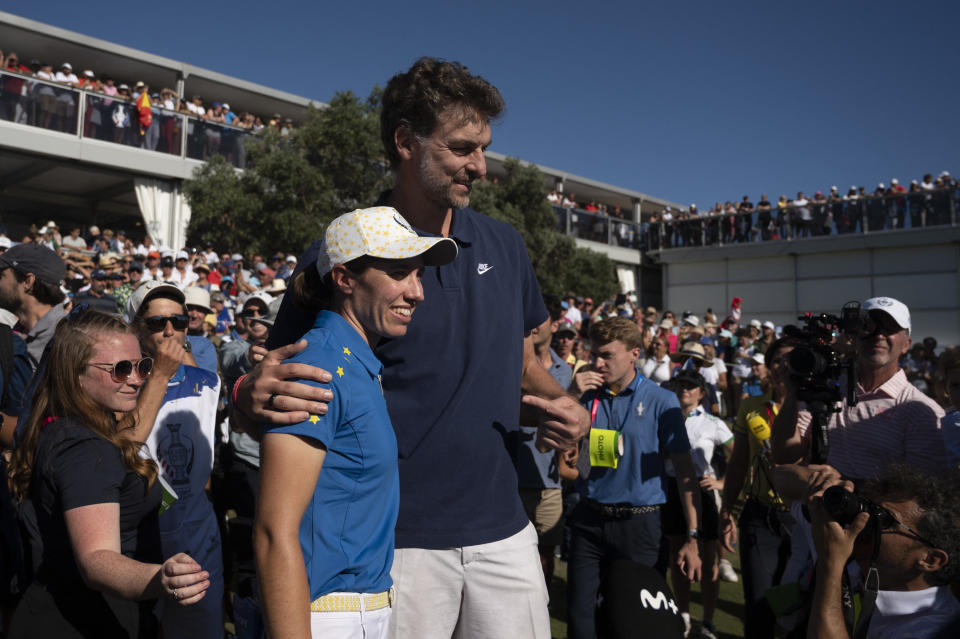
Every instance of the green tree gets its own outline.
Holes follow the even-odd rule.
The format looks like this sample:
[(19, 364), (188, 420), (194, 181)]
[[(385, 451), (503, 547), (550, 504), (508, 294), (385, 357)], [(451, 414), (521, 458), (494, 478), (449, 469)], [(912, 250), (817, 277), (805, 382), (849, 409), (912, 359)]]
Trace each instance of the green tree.
[(571, 290), (592, 296), (596, 299), (605, 299), (619, 290), (614, 263), (602, 253), (577, 247), (573, 238), (556, 231), (556, 217), (552, 208), (547, 202), (543, 175), (536, 166), (522, 163), (513, 157), (504, 162), (505, 178), (497, 182), (488, 181), (477, 184), (471, 195), (471, 207), (510, 224), (521, 233), (543, 293), (561, 296)]
[(325, 109), (309, 108), (305, 123), (285, 139), (271, 128), (247, 140), (246, 149), (252, 168), (239, 172), (217, 155), (195, 171), (194, 176), (183, 188), (193, 211), (187, 231), (188, 243), (203, 245), (210, 243), (220, 252), (235, 250), (260, 253), (282, 250), (298, 253), (320, 236), (326, 224), (336, 216), (373, 202), (382, 190), (391, 184), (379, 137), (379, 112), (380, 90), (376, 88), (365, 102), (350, 92), (337, 93)]

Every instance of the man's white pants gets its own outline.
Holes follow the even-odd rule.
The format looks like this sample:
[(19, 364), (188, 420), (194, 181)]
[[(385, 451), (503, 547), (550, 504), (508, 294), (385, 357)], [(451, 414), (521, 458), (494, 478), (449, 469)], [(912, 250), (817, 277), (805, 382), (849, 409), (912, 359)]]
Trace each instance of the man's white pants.
[(528, 524), (521, 532), (502, 540), (485, 544), (437, 550), (412, 548), (396, 549), (391, 574), (397, 592), (390, 624), (389, 639), (502, 639), (510, 637), (537, 639), (550, 639), (548, 595), (537, 549), (537, 535), (533, 524)]
[(376, 610), (359, 612), (311, 612), (310, 616), (311, 626), (311, 635), (313, 639), (386, 639), (388, 635), (388, 628), (391, 611), (390, 606)]

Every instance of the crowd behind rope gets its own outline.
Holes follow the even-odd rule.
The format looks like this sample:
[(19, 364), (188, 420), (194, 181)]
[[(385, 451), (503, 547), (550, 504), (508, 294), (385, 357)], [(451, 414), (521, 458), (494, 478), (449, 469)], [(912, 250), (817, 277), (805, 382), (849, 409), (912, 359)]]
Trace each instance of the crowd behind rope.
[[(255, 632), (258, 608), (272, 636), (421, 637), (550, 637), (548, 594), (557, 545), (567, 561), (566, 617), (573, 638), (714, 635), (718, 578), (743, 582), (746, 637), (775, 637), (778, 624), (794, 637), (955, 636), (960, 604), (950, 590), (960, 572), (960, 496), (946, 471), (960, 462), (957, 443), (960, 391), (957, 350), (914, 349), (910, 308), (894, 298), (877, 297), (862, 301), (870, 321), (834, 345), (856, 355), (856, 406), (838, 401), (835, 412), (817, 411), (789, 373), (790, 355), (805, 344), (734, 299), (724, 317), (639, 308), (625, 294), (595, 306), (590, 298), (542, 296), (519, 232), (469, 207), (469, 183), (484, 177), (489, 125), (505, 108), (497, 89), (458, 64), (425, 57), (390, 80), (384, 93), (381, 127), (398, 185), (371, 207), (339, 216), (299, 258), (214, 252), (211, 247), (163, 247), (107, 229), (59, 228), (53, 219), (20, 244), (0, 237), (0, 302), (15, 327), (0, 323), (1, 408), (8, 495), (0, 499), (4, 619), (9, 637), (112, 636), (221, 636), (225, 609), (239, 632)], [(701, 583), (703, 619), (690, 619), (690, 586)], [(949, 394), (937, 402), (918, 387), (931, 382)], [(740, 575), (722, 560), (739, 551)]]

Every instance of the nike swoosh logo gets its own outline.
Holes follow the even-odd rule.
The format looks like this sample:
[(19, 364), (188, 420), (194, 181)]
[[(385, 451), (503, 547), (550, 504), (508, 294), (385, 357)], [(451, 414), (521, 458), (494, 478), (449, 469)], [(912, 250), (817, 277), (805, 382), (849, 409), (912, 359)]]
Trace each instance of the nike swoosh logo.
[(487, 272), (493, 268), (493, 265), (483, 264), (478, 264), (477, 270), (478, 274), (482, 275), (483, 274)]

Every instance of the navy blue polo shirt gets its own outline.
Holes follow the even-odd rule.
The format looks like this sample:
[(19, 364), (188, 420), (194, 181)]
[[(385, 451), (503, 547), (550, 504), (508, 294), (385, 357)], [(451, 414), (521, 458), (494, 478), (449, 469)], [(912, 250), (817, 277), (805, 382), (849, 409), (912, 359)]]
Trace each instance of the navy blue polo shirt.
[(310, 345), (288, 361), (306, 363), (325, 362), (333, 376), (329, 384), (305, 383), (331, 389), (335, 395), (325, 415), (312, 415), (302, 423), (285, 426), (267, 425), (264, 432), (297, 435), (319, 441), (327, 451), (315, 489), (300, 524), (299, 537), (308, 576), (311, 600), (332, 592), (381, 592), (390, 589), (398, 495), (397, 450), (380, 383), (381, 364), (356, 329), (338, 314), (324, 311), (317, 315), (314, 327), (306, 335)]
[(675, 394), (662, 388), (637, 372), (633, 381), (615, 395), (606, 385), (585, 394), (582, 400), (584, 406), (592, 415), (595, 399), (597, 411), (592, 427), (621, 431), (624, 439), (624, 456), (618, 461), (618, 468), (592, 467), (588, 479), (577, 479), (577, 488), (581, 495), (605, 504), (631, 504), (637, 506), (661, 504), (667, 502), (663, 484), (666, 479), (664, 456), (677, 452), (691, 451), (683, 414)]
[[(547, 319), (546, 309), (521, 236), (513, 227), (467, 208), (455, 210), (450, 235), (457, 242), (460, 253), (450, 265), (426, 268), (422, 281), (426, 300), (417, 306), (405, 337), (382, 341), (375, 350), (384, 366), (384, 390), (399, 449), (400, 509), (396, 532), (396, 547), (445, 548), (494, 542), (519, 532), (528, 522), (519, 498), (513, 456), (519, 420), (524, 335)], [(299, 340), (310, 324), (310, 314), (294, 307), (288, 295), (283, 303), (267, 344), (270, 349)], [(319, 248), (317, 241), (304, 254), (298, 264), (314, 268)], [(319, 360), (309, 362), (328, 370), (334, 363)]]

